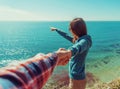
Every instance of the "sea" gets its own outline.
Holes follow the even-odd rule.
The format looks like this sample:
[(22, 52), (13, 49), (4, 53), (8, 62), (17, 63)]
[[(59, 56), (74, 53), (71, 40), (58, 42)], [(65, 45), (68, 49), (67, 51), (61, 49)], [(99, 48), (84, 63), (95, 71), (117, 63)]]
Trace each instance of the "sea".
[[(1, 68), (10, 64), (15, 62), (13, 61), (17, 61), (26, 60), (29, 58), (34, 56), (39, 53), (43, 53), (45, 54), (57, 51), (60, 48), (66, 48), (66, 49), (72, 46), (73, 44), (68, 41), (55, 32), (50, 31), (50, 27), (55, 27), (59, 29), (64, 31), (70, 35), (71, 35), (68, 29), (69, 29), (69, 21), (52, 21), (28, 22), (12, 22), (8, 21), (10, 22), (0, 22), (0, 66)], [(86, 21), (87, 28), (88, 30), (88, 34), (92, 36), (93, 43), (92, 47), (91, 47), (86, 59), (86, 72), (89, 72), (96, 76), (99, 79), (104, 82), (108, 82), (116, 78), (120, 77), (120, 21)], [(64, 71), (68, 71), (68, 68), (69, 64), (65, 66), (60, 66), (55, 69), (53, 74), (58, 74)]]

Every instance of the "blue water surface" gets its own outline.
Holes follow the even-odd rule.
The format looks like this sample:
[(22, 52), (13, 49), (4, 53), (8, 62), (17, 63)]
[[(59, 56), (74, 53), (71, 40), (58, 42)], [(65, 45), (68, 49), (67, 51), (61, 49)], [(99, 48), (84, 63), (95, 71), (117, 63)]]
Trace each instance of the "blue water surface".
[[(60, 29), (66, 32), (71, 35), (68, 29), (69, 27), (69, 22), (67, 21), (55, 21), (53, 22), (0, 22), (0, 67), (6, 66), (8, 63), (14, 60), (26, 60), (26, 59), (35, 55), (38, 53), (47, 53), (56, 51), (59, 48), (68, 48), (73, 45), (71, 43), (60, 36), (55, 32), (51, 32), (49, 28), (53, 26)], [(92, 48), (91, 48), (86, 61), (87, 70), (92, 72), (96, 74), (96, 76), (99, 76), (96, 71), (104, 67), (106, 67), (102, 65), (110, 65), (107, 67), (108, 69), (111, 64), (110, 63), (114, 64), (119, 62), (120, 52), (120, 22), (118, 21), (87, 21), (86, 23), (88, 31), (88, 35), (89, 34), (92, 36), (93, 44)], [(61, 70), (68, 70), (68, 64), (67, 66), (60, 68), (56, 69), (56, 71)], [(114, 67), (120, 67), (120, 66), (116, 64), (117, 66)], [(99, 67), (98, 68), (98, 69), (95, 68)]]

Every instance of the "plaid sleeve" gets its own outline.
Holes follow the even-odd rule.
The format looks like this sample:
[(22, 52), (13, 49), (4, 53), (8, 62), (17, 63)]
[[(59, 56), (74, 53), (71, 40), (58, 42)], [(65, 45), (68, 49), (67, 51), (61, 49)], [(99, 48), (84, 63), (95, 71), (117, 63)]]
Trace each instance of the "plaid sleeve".
[(0, 89), (41, 89), (47, 81), (51, 74), (52, 74), (53, 70), (55, 67), (57, 63), (57, 56), (54, 52), (54, 54), (44, 55), (40, 55), (39, 58), (34, 57), (24, 62), (20, 63), (16, 66), (13, 66), (0, 69)]

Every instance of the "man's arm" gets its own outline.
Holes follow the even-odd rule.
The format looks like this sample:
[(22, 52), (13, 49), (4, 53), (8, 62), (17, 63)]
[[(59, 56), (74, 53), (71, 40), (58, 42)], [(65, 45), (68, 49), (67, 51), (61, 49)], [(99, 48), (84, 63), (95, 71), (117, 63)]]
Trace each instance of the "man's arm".
[(40, 89), (44, 86), (48, 79), (51, 75), (53, 71), (57, 65), (63, 65), (67, 64), (67, 63), (69, 60), (70, 56), (64, 51), (58, 50), (57, 52), (52, 54), (52, 53), (46, 55), (42, 54), (39, 54), (34, 57), (27, 60), (23, 62), (19, 63), (16, 65), (9, 66), (4, 68), (0, 69), (0, 89)]
[(1, 71), (0, 76), (0, 89), (20, 89), (18, 88), (23, 89), (41, 89), (45, 84), (52, 73), (57, 63), (57, 61), (58, 59), (56, 54), (51, 54), (47, 55), (38, 55), (30, 59), (25, 62), (20, 63), (16, 66), (7, 67), (3, 69), (0, 70)]

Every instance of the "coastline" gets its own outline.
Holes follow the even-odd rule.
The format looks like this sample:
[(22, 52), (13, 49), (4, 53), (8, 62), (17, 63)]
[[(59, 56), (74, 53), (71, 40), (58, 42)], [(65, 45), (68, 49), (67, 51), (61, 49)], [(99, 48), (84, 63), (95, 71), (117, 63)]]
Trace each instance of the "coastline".
[[(97, 77), (92, 74), (93, 73), (88, 72), (87, 74), (87, 78), (86, 76), (87, 82), (86, 89), (120, 89), (120, 77), (111, 81), (107, 82), (103, 82), (98, 79)], [(53, 81), (48, 81), (48, 82), (44, 87), (43, 89), (49, 89), (47, 88), (52, 89), (68, 89), (69, 79), (67, 72), (65, 72), (63, 73), (58, 75), (54, 75), (54, 77), (52, 76), (50, 80), (51, 80)], [(57, 77), (61, 75), (62, 75), (61, 77)]]
[[(119, 61), (119, 57), (118, 55), (114, 55), (114, 56), (111, 57), (111, 56), (104, 57), (103, 59), (96, 61), (91, 61), (94, 63), (90, 63), (90, 60), (88, 63), (86, 67), (87, 67), (86, 71), (87, 70), (86, 76), (87, 75), (86, 77), (87, 81), (86, 89), (120, 89), (120, 75), (118, 74), (120, 74), (119, 70), (120, 72)], [(64, 69), (60, 71), (58, 75), (58, 72), (57, 74), (53, 74), (53, 75), (49, 80), (45, 87), (42, 89), (68, 89), (69, 79), (68, 75), (68, 71), (67, 70), (65, 71)]]

